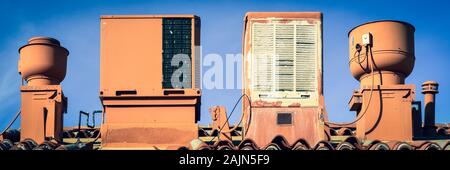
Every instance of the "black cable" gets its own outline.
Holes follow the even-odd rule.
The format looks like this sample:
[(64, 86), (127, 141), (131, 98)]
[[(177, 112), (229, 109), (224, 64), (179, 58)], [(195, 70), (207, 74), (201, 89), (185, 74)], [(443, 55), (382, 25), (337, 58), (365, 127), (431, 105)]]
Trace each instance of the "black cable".
[[(81, 116), (84, 115), (88, 118), (86, 118), (87, 123), (86, 121), (86, 126), (90, 128), (95, 128), (95, 114), (98, 113), (102, 113), (102, 111), (96, 110), (92, 112), (92, 121), (93, 121), (92, 125), (89, 125), (89, 114), (88, 112), (80, 111), (79, 115), (78, 130), (77, 139), (77, 143), (81, 141), (80, 139), (81, 125)], [(93, 143), (97, 141), (100, 136), (100, 130), (98, 134), (93, 141), (87, 143)]]
[(96, 110), (92, 112), (92, 125), (88, 125), (90, 124), (87, 122), (87, 126), (90, 128), (95, 128), (95, 114), (98, 113), (102, 113), (102, 111), (100, 110)]
[[(229, 116), (227, 114), (227, 118), (226, 121), (219, 130), (218, 135), (213, 137), (209, 142), (209, 143), (213, 141), (215, 138), (219, 136), (223, 129), (229, 121), (230, 118), (233, 114), (237, 106), (240, 102), (244, 96), (246, 97), (249, 102), (250, 112), (251, 115), (251, 101), (248, 95), (247, 94), (243, 94), (238, 100), (235, 104)], [(244, 113), (241, 117), (241, 118), (238, 124), (235, 125), (235, 127), (239, 126), (242, 122), (244, 115)], [(240, 134), (243, 136), (244, 136), (244, 134)]]
[[(92, 113), (95, 115), (95, 113), (102, 113), (102, 120), (101, 124), (105, 123), (104, 122), (105, 111), (104, 113), (105, 108), (104, 107), (102, 111), (97, 110)], [(99, 139), (101, 135), (101, 132), (100, 129), (96, 137), (93, 141), (88, 142), (87, 144), (93, 144)], [(93, 122), (94, 127), (95, 126), (95, 122)], [(102, 104), (103, 106), (103, 102), (102, 100)]]
[(13, 119), (8, 125), (0, 134), (3, 135), (13, 124), (17, 119), (21, 113), (21, 110), (19, 110), (16, 114)]
[[(361, 115), (360, 113), (354, 121), (347, 123), (335, 123), (327, 121), (323, 123), (328, 124), (340, 126), (344, 126), (353, 124), (361, 120), (364, 115), (366, 114), (372, 99), (373, 92), (374, 88), (374, 69), (375, 65), (372, 53), (371, 55), (371, 59), (372, 61), (370, 64), (371, 70), (371, 74), (372, 82), (370, 92), (369, 99), (368, 103), (364, 109), (364, 110)], [(369, 45), (367, 46), (366, 47), (366, 57), (369, 62), (368, 56), (369, 57), (367, 53), (370, 51), (371, 51), (371, 46)]]
[(82, 115), (86, 115), (87, 117), (87, 122), (89, 119), (89, 113), (82, 111), (80, 111), (79, 114), (78, 128), (77, 132), (78, 130), (77, 137), (77, 142), (75, 143), (79, 143), (80, 141), (81, 132), (80, 134), (81, 131), (81, 117)]

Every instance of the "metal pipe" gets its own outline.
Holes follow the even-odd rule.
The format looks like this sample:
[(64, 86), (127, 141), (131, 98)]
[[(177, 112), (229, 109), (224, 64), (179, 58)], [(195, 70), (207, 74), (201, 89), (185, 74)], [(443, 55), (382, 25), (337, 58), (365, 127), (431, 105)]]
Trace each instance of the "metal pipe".
[(424, 128), (424, 136), (432, 136), (436, 135), (436, 131), (435, 120), (435, 96), (438, 92), (438, 83), (434, 81), (427, 81), (422, 84), (422, 92), (424, 95), (425, 117), (423, 130)]

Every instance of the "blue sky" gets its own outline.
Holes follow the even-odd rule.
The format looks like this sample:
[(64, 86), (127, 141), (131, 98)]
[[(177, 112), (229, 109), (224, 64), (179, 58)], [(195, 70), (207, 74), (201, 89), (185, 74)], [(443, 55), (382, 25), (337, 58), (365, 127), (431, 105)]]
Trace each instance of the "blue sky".
[[(241, 47), (243, 19), (246, 12), (253, 11), (321, 11), (324, 15), (324, 90), (326, 105), (330, 120), (338, 122), (350, 121), (355, 117), (355, 113), (348, 111), (347, 104), (353, 89), (358, 88), (358, 83), (350, 74), (348, 67), (347, 32), (353, 27), (368, 21), (387, 19), (407, 21), (416, 27), (415, 39), (416, 45), (416, 63), (413, 73), (407, 78), (406, 83), (415, 85), (419, 88), (421, 83), (427, 80), (434, 80), (440, 82), (440, 93), (437, 98), (437, 122), (450, 122), (450, 114), (447, 107), (450, 99), (450, 78), (448, 74), (450, 62), (450, 55), (447, 49), (450, 45), (450, 27), (448, 6), (450, 5), (449, 1), (415, 1), (401, 0), (393, 2), (392, 0), (380, 0), (375, 3), (365, 3), (361, 1), (339, 0), (310, 0), (306, 1), (295, 0), (291, 1), (269, 0), (213, 1), (199, 0), (189, 1), (183, 0), (148, 1), (129, 0), (125, 1), (113, 0), (88, 0), (66, 1), (55, 0), (27, 1), (5, 0), (0, 3), (0, 62), (0, 129), (6, 126), (20, 107), (20, 77), (17, 72), (18, 48), (27, 42), (29, 37), (41, 35), (55, 37), (70, 51), (67, 76), (62, 84), (65, 95), (69, 98), (69, 111), (65, 116), (65, 126), (72, 126), (77, 123), (79, 110), (91, 111), (102, 108), (98, 97), (99, 79), (99, 19), (101, 15), (126, 14), (194, 14), (200, 16), (202, 21), (202, 42), (203, 54), (216, 53), (221, 55), (241, 53)], [(215, 105), (224, 105), (230, 110), (241, 94), (241, 90), (204, 90), (202, 98), (202, 115), (200, 124), (207, 124), (211, 121), (207, 108)], [(418, 92), (415, 100), (423, 100), (423, 95)], [(233, 121), (241, 115), (239, 111), (233, 114)], [(19, 128), (19, 120), (13, 126)]]

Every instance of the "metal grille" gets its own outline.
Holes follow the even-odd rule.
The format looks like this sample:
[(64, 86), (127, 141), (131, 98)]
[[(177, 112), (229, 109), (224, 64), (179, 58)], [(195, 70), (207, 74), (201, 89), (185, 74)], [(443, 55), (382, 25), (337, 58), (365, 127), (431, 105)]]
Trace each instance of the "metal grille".
[(299, 23), (254, 23), (252, 26), (252, 42), (253, 76), (254, 80), (253, 85), (254, 89), (261, 92), (277, 91), (306, 92), (315, 92), (317, 84), (317, 25), (303, 25)]
[[(192, 61), (191, 52), (192, 47), (191, 45), (192, 33), (191, 35), (192, 30), (191, 19), (189, 18), (163, 18), (163, 80), (162, 84), (163, 88), (179, 88), (177, 87), (173, 87), (171, 80), (173, 75), (175, 71), (179, 69), (184, 69), (182, 70), (178, 70), (184, 73), (179, 76), (180, 82), (184, 82), (185, 86), (182, 88), (191, 88), (192, 84), (192, 78), (191, 74), (192, 70), (191, 65)], [(172, 66), (172, 61), (173, 57), (178, 54), (183, 54), (188, 55), (189, 61), (183, 61), (179, 63), (179, 65)], [(190, 63), (188, 67), (183, 67), (182, 63)]]

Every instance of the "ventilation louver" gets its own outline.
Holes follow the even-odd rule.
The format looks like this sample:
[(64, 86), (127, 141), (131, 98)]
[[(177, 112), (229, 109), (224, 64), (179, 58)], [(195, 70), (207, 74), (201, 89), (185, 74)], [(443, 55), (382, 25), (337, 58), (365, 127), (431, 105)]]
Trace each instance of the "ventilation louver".
[(252, 26), (252, 43), (253, 77), (254, 79), (252, 83), (254, 90), (267, 97), (276, 97), (278, 92), (295, 92), (288, 96), (295, 98), (308, 98), (311, 93), (317, 92), (317, 86), (318, 40), (318, 25), (310, 24), (303, 22), (297, 22), (283, 23), (273, 22), (263, 23), (255, 22)]

